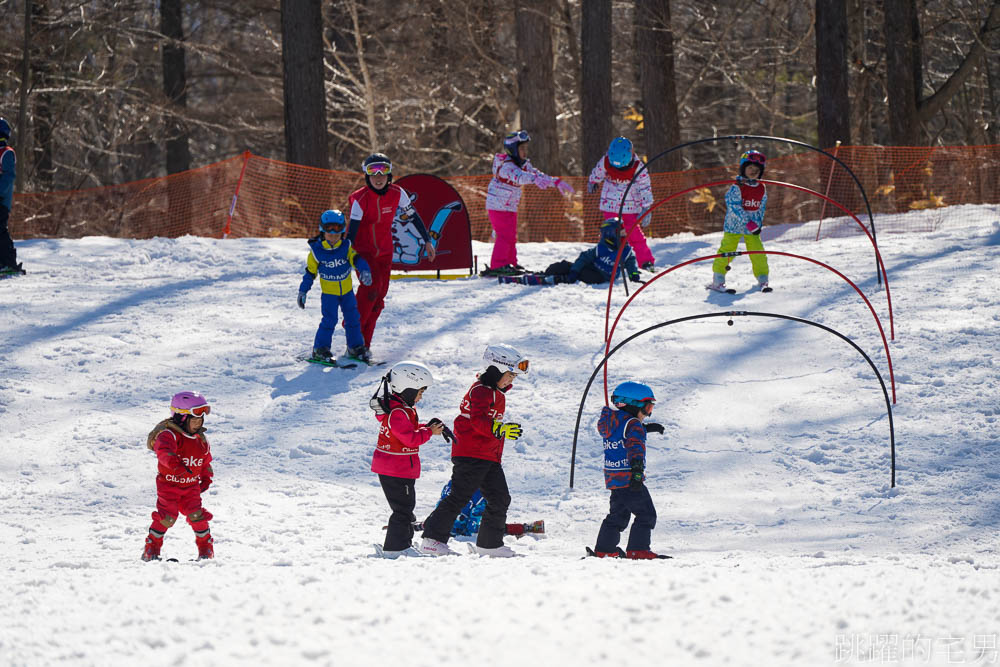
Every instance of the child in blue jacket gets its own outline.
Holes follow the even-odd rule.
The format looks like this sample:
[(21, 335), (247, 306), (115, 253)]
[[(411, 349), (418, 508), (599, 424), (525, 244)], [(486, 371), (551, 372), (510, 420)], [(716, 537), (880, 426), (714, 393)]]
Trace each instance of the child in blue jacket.
[[(646, 435), (648, 431), (664, 433), (663, 425), (645, 422), (651, 414), (655, 399), (652, 389), (643, 383), (625, 382), (616, 387), (611, 399), (615, 409), (603, 406), (597, 429), (603, 439), (605, 459), (604, 473), (606, 488), (611, 490), (609, 513), (602, 523), (593, 553), (599, 557), (623, 557), (633, 559), (669, 558), (650, 551), (651, 532), (656, 522), (656, 512), (649, 492), (645, 485), (645, 467)], [(634, 519), (625, 552), (618, 547), (620, 536), (634, 514)]]
[(315, 336), (312, 359), (329, 363), (335, 362), (331, 352), (332, 337), (338, 318), (338, 309), (342, 311), (347, 343), (347, 356), (353, 356), (363, 350), (364, 344), (360, 323), (360, 317), (351, 277), (352, 268), (356, 269), (362, 285), (370, 285), (372, 280), (368, 264), (353, 249), (349, 240), (345, 238), (347, 229), (345, 218), (340, 210), (326, 210), (321, 216), (319, 227), (320, 234), (308, 241), (310, 249), (305, 272), (299, 288), (297, 303), (300, 308), (305, 308), (306, 296), (317, 275), (320, 277), (322, 318)]
[(589, 284), (610, 283), (620, 243), (623, 247), (619, 263), (619, 274), (623, 272), (633, 282), (644, 282), (640, 276), (635, 254), (625, 239), (625, 230), (619, 218), (613, 217), (605, 220), (601, 227), (601, 237), (596, 246), (581, 252), (573, 263), (566, 260), (553, 263), (542, 273), (534, 273), (517, 276), (501, 276), (497, 281), (503, 283), (517, 283), (530, 285), (572, 283), (579, 281)]

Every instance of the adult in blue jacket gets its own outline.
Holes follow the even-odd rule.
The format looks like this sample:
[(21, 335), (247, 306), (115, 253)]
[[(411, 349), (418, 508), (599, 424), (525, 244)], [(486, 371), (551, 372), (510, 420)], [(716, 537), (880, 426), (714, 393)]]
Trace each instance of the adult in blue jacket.
[(16, 250), (9, 232), (8, 225), (12, 204), (14, 185), (16, 174), (16, 158), (15, 151), (8, 145), (12, 128), (4, 118), (0, 117), (0, 274), (24, 273), (21, 264), (17, 263)]
[(306, 296), (318, 275), (322, 291), (321, 302), (322, 318), (314, 339), (313, 359), (328, 362), (334, 361), (331, 352), (332, 337), (338, 320), (338, 311), (342, 312), (349, 356), (360, 356), (364, 349), (364, 341), (361, 330), (360, 316), (351, 278), (352, 269), (356, 269), (362, 285), (370, 285), (372, 281), (370, 268), (363, 258), (354, 251), (350, 241), (346, 238), (347, 226), (343, 212), (334, 209), (325, 211), (320, 220), (320, 235), (309, 240), (310, 251), (305, 272), (299, 288), (298, 302), (299, 308), (305, 308)]

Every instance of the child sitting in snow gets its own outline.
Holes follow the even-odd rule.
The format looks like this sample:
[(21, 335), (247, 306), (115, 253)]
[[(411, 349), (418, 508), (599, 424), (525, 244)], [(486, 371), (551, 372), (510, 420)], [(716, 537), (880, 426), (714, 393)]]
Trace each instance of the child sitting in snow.
[(624, 240), (625, 229), (618, 217), (611, 217), (602, 222), (600, 239), (596, 246), (581, 252), (573, 263), (565, 260), (551, 264), (543, 273), (533, 273), (520, 276), (499, 276), (498, 283), (515, 283), (533, 285), (583, 282), (589, 284), (609, 283), (620, 243), (624, 245), (619, 262), (619, 272), (624, 271), (631, 282), (644, 282), (640, 276), (635, 256), (629, 244)]

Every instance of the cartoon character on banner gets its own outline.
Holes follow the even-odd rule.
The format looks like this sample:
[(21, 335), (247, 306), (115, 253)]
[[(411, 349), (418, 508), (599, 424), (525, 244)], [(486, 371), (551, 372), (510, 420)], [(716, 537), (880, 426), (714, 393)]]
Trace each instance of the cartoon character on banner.
[[(424, 253), (424, 243), (414, 223), (412, 216), (407, 214), (402, 208), (397, 208), (396, 214), (393, 221), (393, 239), (394, 243), (393, 262), (408, 265), (416, 265), (422, 260)], [(445, 225), (452, 213), (462, 210), (462, 201), (456, 201), (444, 205), (436, 212), (428, 230), (432, 245), (436, 250)], [(411, 203), (415, 203), (418, 197), (417, 193), (410, 193)], [(437, 254), (447, 254), (447, 250)]]

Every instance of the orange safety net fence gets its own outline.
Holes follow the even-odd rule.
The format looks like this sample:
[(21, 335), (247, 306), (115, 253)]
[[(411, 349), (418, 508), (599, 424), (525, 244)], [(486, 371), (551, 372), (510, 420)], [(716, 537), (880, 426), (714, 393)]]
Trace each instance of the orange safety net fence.
[[(75, 238), (94, 235), (131, 238), (175, 237), (187, 234), (210, 237), (305, 237), (315, 235), (319, 214), (328, 207), (346, 209), (348, 194), (365, 183), (361, 174), (303, 167), (247, 154), (172, 176), (92, 189), (16, 195), (9, 225), (14, 238)], [(945, 217), (941, 209), (961, 204), (1000, 204), (1000, 146), (944, 147), (883, 147), (853, 146), (828, 150), (853, 169), (867, 193), (874, 214), (892, 214), (920, 210), (925, 214), (898, 218), (889, 231), (923, 232), (935, 229)], [(586, 177), (562, 177), (577, 190), (571, 197), (525, 185), (519, 216), (519, 241), (593, 241), (601, 221), (598, 194), (586, 194)], [(768, 191), (766, 226), (793, 223), (782, 237), (807, 239), (863, 234), (857, 223), (822, 198), (788, 188), (771, 187)], [(867, 212), (859, 189), (847, 172), (827, 157), (812, 151), (769, 159), (765, 179), (787, 182), (825, 194), (855, 213), (868, 226)], [(683, 232), (699, 234), (721, 231), (726, 185), (694, 190), (657, 208), (646, 236), (663, 237)], [(683, 189), (735, 177), (736, 164), (705, 169), (652, 174), (654, 197), (657, 201)], [(462, 195), (470, 213), (473, 240), (488, 241), (492, 232), (485, 211), (485, 197), (490, 175), (445, 178)], [(963, 212), (951, 209), (949, 219), (961, 219)], [(822, 224), (795, 225), (826, 218)], [(969, 212), (970, 222), (978, 218), (976, 212)], [(876, 221), (876, 232), (884, 231)]]

